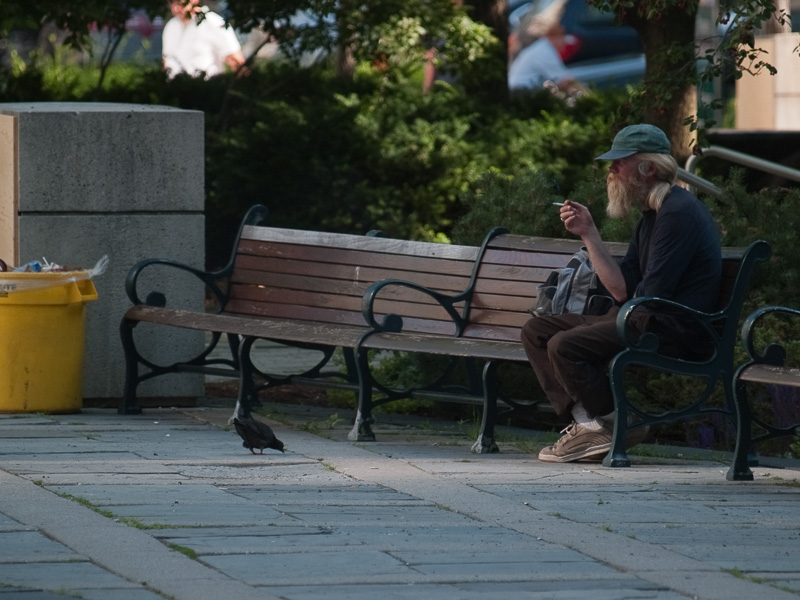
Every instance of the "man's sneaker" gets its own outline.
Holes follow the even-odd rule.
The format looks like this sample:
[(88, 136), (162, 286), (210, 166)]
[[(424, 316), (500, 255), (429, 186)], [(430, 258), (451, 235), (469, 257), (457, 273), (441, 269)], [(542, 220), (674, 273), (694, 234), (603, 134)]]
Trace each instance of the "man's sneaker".
[(601, 457), (608, 453), (611, 447), (612, 429), (608, 423), (604, 423), (603, 427), (598, 430), (588, 429), (576, 423), (573, 423), (561, 432), (565, 434), (552, 446), (547, 447), (541, 450), (538, 457), (541, 462), (570, 462), (595, 457)]

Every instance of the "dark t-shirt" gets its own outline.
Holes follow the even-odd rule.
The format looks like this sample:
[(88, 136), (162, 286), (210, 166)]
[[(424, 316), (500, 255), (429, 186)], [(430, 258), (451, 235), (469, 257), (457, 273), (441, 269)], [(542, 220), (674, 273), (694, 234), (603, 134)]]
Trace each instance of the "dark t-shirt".
[(708, 210), (693, 194), (678, 186), (674, 186), (658, 212), (651, 210), (645, 211), (637, 225), (628, 250), (621, 263), (629, 297), (654, 296), (675, 301), (700, 311), (709, 312), (714, 310), (721, 277), (721, 254), (718, 230)]

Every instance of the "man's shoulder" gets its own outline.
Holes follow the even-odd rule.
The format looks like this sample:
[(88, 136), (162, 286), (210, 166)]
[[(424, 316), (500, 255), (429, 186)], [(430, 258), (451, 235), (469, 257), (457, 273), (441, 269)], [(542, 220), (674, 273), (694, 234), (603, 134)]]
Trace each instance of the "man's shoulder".
[(670, 192), (665, 199), (659, 212), (686, 212), (698, 210), (707, 211), (706, 207), (698, 197), (690, 191), (678, 185), (676, 185), (671, 188)]
[(670, 191), (669, 195), (670, 199), (671, 197), (678, 198), (684, 201), (698, 201), (697, 196), (685, 188), (679, 185), (673, 185)]

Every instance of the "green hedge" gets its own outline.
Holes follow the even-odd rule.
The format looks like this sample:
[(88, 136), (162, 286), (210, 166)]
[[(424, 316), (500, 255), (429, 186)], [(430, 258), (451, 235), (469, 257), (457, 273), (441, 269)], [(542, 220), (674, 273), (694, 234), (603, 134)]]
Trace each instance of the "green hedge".
[(486, 172), (512, 177), (544, 172), (560, 194), (571, 194), (575, 183), (585, 180), (592, 158), (610, 140), (610, 118), (621, 99), (616, 95), (587, 98), (571, 109), (545, 92), (499, 106), (444, 82), (424, 96), (419, 79), (388, 80), (368, 70), (359, 70), (353, 80), (336, 79), (324, 66), (302, 69), (279, 62), (261, 63), (247, 79), (222, 76), (205, 82), (182, 77), (166, 82), (158, 65), (111, 65), (100, 88), (96, 86), (101, 74), (95, 65), (78, 66), (61, 58), (41, 59), (19, 74), (0, 73), (1, 101), (96, 101), (159, 104), (204, 111), (206, 118), (206, 173), (209, 265), (224, 263), (238, 221), (248, 206), (259, 201), (269, 207), (273, 224), (280, 226), (360, 233), (379, 228), (388, 236), (432, 240), (449, 238), (454, 222), (467, 212), (466, 195), (479, 193)]

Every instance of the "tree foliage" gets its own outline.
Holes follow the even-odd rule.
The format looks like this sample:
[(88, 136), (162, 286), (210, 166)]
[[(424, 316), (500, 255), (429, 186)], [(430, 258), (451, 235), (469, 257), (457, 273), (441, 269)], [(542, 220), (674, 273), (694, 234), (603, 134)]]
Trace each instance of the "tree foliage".
[(770, 19), (785, 25), (789, 17), (771, 0), (720, 0), (716, 25), (720, 33), (698, 43), (695, 32), (699, 0), (588, 0), (595, 7), (615, 13), (619, 21), (635, 28), (644, 44), (647, 65), (643, 86), (635, 92), (620, 121), (622, 125), (637, 121), (643, 121), (657, 125), (666, 131), (673, 143), (673, 151), (679, 159), (687, 158), (699, 140), (702, 146), (704, 130), (715, 123), (701, 120), (697, 115), (707, 113), (704, 108), (718, 108), (721, 98), (712, 99), (709, 106), (697, 106), (697, 86), (723, 76), (738, 78), (745, 72), (755, 73), (765, 69), (774, 72), (774, 68), (765, 60), (763, 51), (754, 45), (754, 37)]
[[(456, 70), (466, 88), (503, 102), (505, 94), (505, 0), (327, 0), (228, 0), (226, 14), (232, 25), (243, 31), (262, 30), (265, 40), (279, 42), (284, 55), (293, 61), (309, 51), (324, 51), (339, 57), (340, 64), (356, 65), (369, 64), (389, 78), (404, 74), (428, 61), (440, 69)], [(673, 141), (677, 159), (686, 159), (712, 122), (697, 117), (720, 105), (721, 99), (712, 99), (709, 106), (697, 106), (697, 86), (723, 76), (738, 78), (743, 72), (775, 71), (752, 40), (770, 19), (784, 24), (787, 19), (775, 0), (719, 0), (718, 23), (726, 32), (697, 43), (694, 29), (700, 0), (587, 0), (595, 7), (615, 13), (620, 22), (634, 27), (643, 40), (647, 62), (644, 85), (631, 91), (631, 101), (618, 113), (618, 126), (642, 120), (662, 127)], [(13, 29), (36, 28), (49, 21), (70, 32), (70, 44), (85, 46), (89, 29), (94, 23), (119, 32), (131, 10), (146, 10), (152, 15), (166, 13), (165, 0), (4, 0), (0, 18), (0, 35)]]
[(228, 5), (232, 24), (243, 31), (260, 30), (270, 39), (278, 42), (286, 56), (296, 60), (307, 51), (350, 52), (356, 61), (368, 62), (390, 74), (395, 68), (413, 64), (420, 66), (432, 48), (436, 51), (432, 61), (465, 71), (486, 56), (488, 48), (497, 43), (489, 28), (470, 19), (465, 9), (453, 0), (374, 0), (367, 2), (356, 0), (229, 0)]
[(71, 1), (55, 0), (3, 0), (0, 12), (0, 35), (6, 36), (12, 30), (37, 30), (47, 23), (52, 23), (60, 29), (68, 33), (67, 42), (77, 48), (87, 47), (90, 28), (94, 26), (103, 27), (118, 31), (123, 29), (125, 22), (134, 10), (146, 10), (152, 17), (166, 12), (166, 2), (162, 0), (75, 0)]

